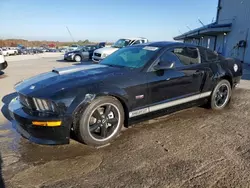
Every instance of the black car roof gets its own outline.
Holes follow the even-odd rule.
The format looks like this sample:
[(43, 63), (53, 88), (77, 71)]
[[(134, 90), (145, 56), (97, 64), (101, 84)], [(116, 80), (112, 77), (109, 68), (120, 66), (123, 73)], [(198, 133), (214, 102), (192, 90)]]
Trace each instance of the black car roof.
[(160, 41), (158, 42), (152, 42), (136, 45), (139, 46), (147, 46), (162, 47), (166, 47), (181, 46), (179, 45), (184, 46), (182, 45), (189, 47), (197, 47), (197, 46), (190, 44), (178, 42), (166, 41)]

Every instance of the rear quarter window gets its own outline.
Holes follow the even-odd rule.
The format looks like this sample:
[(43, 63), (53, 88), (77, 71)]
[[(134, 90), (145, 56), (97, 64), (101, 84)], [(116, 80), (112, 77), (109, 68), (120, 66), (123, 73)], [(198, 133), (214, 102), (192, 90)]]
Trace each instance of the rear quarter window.
[(199, 50), (200, 50), (201, 58), (203, 63), (209, 62), (213, 62), (217, 61), (221, 59), (219, 55), (213, 51), (203, 47), (200, 47)]

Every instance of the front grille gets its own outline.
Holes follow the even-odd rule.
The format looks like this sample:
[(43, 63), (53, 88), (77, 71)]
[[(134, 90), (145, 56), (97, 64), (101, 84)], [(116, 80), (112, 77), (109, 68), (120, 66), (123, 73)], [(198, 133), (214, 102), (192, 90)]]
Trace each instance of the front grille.
[(30, 98), (25, 96), (25, 95), (18, 93), (20, 103), (25, 107), (30, 108), (28, 109), (33, 109), (34, 108), (34, 104), (32, 99)]
[(101, 54), (99, 53), (94, 53), (94, 56), (101, 57)]

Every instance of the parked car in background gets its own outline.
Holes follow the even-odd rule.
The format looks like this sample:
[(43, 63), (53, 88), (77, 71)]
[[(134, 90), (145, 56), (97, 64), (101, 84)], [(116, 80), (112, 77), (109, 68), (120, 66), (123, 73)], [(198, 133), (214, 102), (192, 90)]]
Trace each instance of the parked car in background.
[(8, 55), (18, 55), (18, 50), (15, 48), (8, 47), (7, 49), (6, 47)]
[(7, 50), (7, 49), (4, 48), (0, 48), (0, 54), (4, 56), (8, 56), (9, 54)]
[(57, 52), (57, 49), (48, 49), (48, 52)]
[(80, 46), (76, 44), (72, 45), (67, 49), (67, 52), (73, 51), (77, 50)]
[(97, 63), (101, 60), (105, 58), (109, 55), (121, 48), (128, 46), (134, 45), (136, 44), (140, 44), (147, 43), (148, 41), (148, 39), (139, 37), (141, 38), (128, 38), (120, 39), (111, 46), (112, 47), (107, 47), (95, 50), (93, 54), (92, 60), (96, 63)]
[(67, 48), (59, 48), (59, 50), (58, 48), (59, 52), (66, 53), (67, 52)]
[(18, 55), (24, 55), (28, 54), (28, 50), (24, 48), (20, 48), (16, 50), (18, 50)]
[(0, 55), (0, 71), (6, 69), (8, 65), (6, 60), (5, 59), (3, 55)]
[(0, 49), (0, 50), (2, 54), (2, 55), (6, 56), (13, 55), (18, 55), (18, 50), (14, 48), (6, 47), (4, 47)]
[(99, 146), (108, 144), (119, 135), (122, 127), (130, 124), (135, 120), (148, 118), (152, 115), (161, 115), (183, 109), (206, 104), (214, 110), (223, 110), (229, 102), (234, 88), (240, 81), (242, 74), (242, 63), (238, 60), (225, 58), (208, 49), (194, 45), (174, 42), (152, 42), (154, 43), (142, 44), (123, 48), (113, 53), (98, 64), (94, 64), (54, 69), (50, 72), (39, 75), (17, 84), (15, 88), (19, 97), (15, 98), (9, 105), (10, 115), (18, 122), (16, 129), (25, 137), (31, 141), (41, 144), (64, 144), (69, 143), (72, 130), (80, 142), (94, 146)]
[(64, 58), (64, 60), (74, 61), (77, 62), (81, 62), (83, 60), (87, 60), (92, 59), (93, 54), (94, 50), (95, 50), (102, 47), (102, 46), (106, 46), (102, 42), (100, 46), (100, 43), (96, 45), (88, 45), (80, 47), (76, 50), (65, 53)]

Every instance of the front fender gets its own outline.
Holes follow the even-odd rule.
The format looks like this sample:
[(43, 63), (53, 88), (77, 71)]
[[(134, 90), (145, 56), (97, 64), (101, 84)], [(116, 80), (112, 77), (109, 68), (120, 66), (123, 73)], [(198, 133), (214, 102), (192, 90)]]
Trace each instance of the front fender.
[[(98, 90), (87, 90), (84, 94), (80, 94), (77, 96), (75, 98), (72, 102), (70, 106), (68, 108), (66, 113), (69, 114), (73, 114), (81, 109), (86, 109), (87, 107), (92, 101), (101, 96), (112, 96), (118, 99), (127, 110), (128, 106), (128, 95), (125, 90), (122, 89), (115, 86), (110, 85), (106, 87), (100, 86)], [(94, 87), (97, 88), (99, 87)]]
[(123, 106), (126, 118), (127, 118), (128, 114), (128, 96), (126, 92), (122, 89), (115, 87), (110, 87), (109, 85), (109, 87), (99, 90), (98, 92), (86, 93), (84, 95), (80, 95), (76, 97), (70, 106), (67, 111), (67, 114), (71, 114), (73, 121), (73, 126), (75, 127), (81, 116), (82, 112), (90, 105), (92, 101), (99, 97), (104, 96), (112, 96), (116, 98), (120, 101)]

